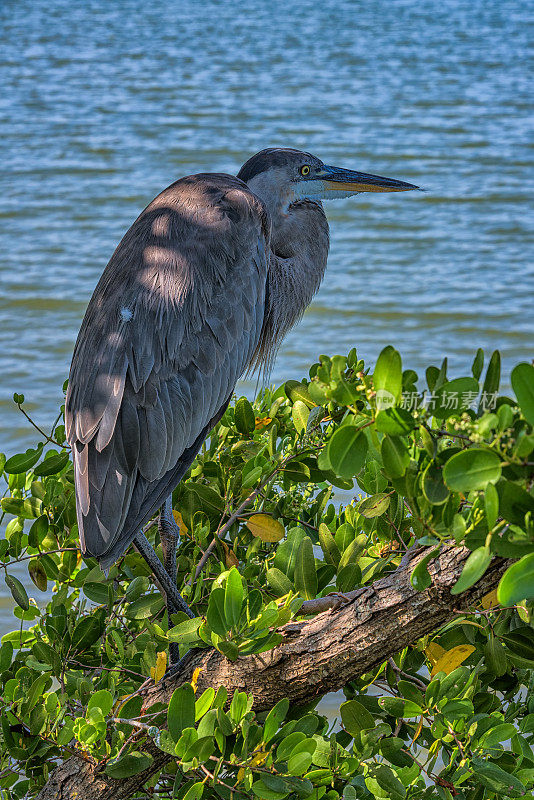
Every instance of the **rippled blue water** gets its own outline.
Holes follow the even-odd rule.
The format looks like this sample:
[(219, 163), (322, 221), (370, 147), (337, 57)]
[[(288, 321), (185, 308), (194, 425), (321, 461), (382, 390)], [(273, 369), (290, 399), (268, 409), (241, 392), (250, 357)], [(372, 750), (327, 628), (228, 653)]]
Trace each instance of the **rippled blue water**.
[(0, 449), (9, 450), (35, 440), (11, 402), (12, 391), (24, 392), (36, 419), (45, 425), (54, 419), (77, 331), (92, 289), (122, 234), (152, 197), (180, 175), (200, 171), (236, 172), (246, 157), (268, 145), (305, 148), (330, 163), (400, 178), (426, 187), (426, 194), (363, 195), (328, 205), (332, 242), (328, 273), (316, 301), (283, 346), (272, 377), (276, 380), (300, 376), (318, 353), (347, 352), (353, 345), (370, 362), (387, 342), (400, 348), (407, 366), (418, 369), (449, 354), (455, 372), (466, 369), (477, 346), (502, 349), (506, 369), (532, 355), (533, 306), (527, 187), (531, 166), (527, 56), (526, 2), (477, 0), (358, 2), (351, 0), (236, 2), (185, 0), (179, 2), (22, 0), (1, 3), (0, 91)]

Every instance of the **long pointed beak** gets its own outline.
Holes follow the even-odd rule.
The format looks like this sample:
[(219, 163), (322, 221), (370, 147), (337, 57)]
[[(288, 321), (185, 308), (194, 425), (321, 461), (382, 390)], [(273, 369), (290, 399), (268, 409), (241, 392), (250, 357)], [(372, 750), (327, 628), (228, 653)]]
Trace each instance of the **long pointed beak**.
[(381, 192), (399, 192), (419, 189), (419, 187), (403, 181), (331, 166), (324, 165), (320, 173), (316, 177), (322, 179), (326, 189), (335, 197), (336, 193)]

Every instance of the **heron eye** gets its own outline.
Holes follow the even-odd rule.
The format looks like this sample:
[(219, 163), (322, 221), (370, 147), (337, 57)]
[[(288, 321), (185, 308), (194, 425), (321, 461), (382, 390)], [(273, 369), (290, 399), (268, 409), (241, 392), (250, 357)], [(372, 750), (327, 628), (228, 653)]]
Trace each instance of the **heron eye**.
[(305, 165), (300, 168), (300, 174), (304, 176), (307, 176), (310, 172), (310, 167), (307, 165)]

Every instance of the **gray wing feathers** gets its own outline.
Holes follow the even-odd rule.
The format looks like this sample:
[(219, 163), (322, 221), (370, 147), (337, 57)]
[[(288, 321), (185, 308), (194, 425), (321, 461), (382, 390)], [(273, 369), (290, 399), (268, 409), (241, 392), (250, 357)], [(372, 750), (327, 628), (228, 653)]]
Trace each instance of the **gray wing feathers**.
[[(121, 242), (100, 281), (89, 306), (75, 348), (66, 403), (66, 427), (73, 450), (79, 531), (83, 549), (105, 561), (125, 550), (136, 532), (137, 521), (154, 513), (173, 476), (183, 475), (186, 454), (189, 465), (208, 430), (207, 426), (225, 406), (238, 378), (247, 368), (258, 344), (264, 315), (269, 245), (264, 209), (243, 183), (226, 176), (195, 176), (204, 179), (193, 186), (188, 178), (170, 187), (145, 210)], [(202, 213), (191, 213), (191, 195)]]

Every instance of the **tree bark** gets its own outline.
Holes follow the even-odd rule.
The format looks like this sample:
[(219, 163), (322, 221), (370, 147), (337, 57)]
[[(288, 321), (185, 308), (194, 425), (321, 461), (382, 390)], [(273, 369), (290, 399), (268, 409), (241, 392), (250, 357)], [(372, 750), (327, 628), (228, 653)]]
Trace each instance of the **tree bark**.
[[(232, 663), (215, 650), (191, 651), (178, 674), (170, 674), (144, 691), (144, 709), (157, 702), (168, 703), (175, 688), (191, 678), (194, 670), (200, 668), (197, 684), (198, 695), (208, 687), (226, 686), (230, 698), (235, 690), (253, 692), (255, 711), (270, 709), (282, 698), (288, 697), (292, 704), (301, 704), (341, 688), (348, 682), (369, 671), (423, 636), (437, 630), (455, 616), (456, 612), (466, 610), (496, 586), (508, 564), (503, 559), (494, 559), (482, 579), (461, 596), (451, 596), (450, 589), (458, 578), (470, 551), (450, 545), (428, 566), (433, 582), (429, 589), (416, 593), (409, 581), (410, 573), (428, 551), (420, 549), (409, 555), (395, 572), (351, 594), (350, 602), (322, 613), (312, 619), (289, 623), (280, 630), (286, 640), (278, 647), (261, 655), (243, 657)], [(108, 778), (93, 765), (73, 756), (56, 768), (36, 800), (126, 800), (171, 758), (156, 747), (151, 739), (142, 746), (154, 759), (150, 768), (143, 773), (120, 781)], [(315, 601), (310, 601), (307, 610), (312, 610)]]

